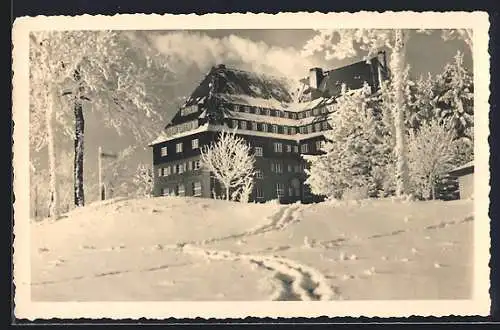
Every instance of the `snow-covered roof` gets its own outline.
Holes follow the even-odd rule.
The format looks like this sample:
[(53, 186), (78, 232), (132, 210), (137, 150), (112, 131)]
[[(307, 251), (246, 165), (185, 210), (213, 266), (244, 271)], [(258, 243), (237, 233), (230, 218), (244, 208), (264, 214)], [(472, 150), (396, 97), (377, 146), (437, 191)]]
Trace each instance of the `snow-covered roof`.
[(255, 122), (279, 125), (295, 127), (307, 125), (319, 121), (325, 117), (323, 116), (316, 116), (308, 117), (300, 119), (295, 119), (280, 117), (253, 114), (251, 113), (231, 111), (226, 111), (225, 114), (226, 118), (251, 121)]
[(454, 169), (449, 172), (451, 173), (457, 173), (462, 171), (468, 168), (474, 167), (474, 161), (471, 161), (467, 163), (455, 168)]
[(275, 99), (267, 99), (259, 98), (241, 94), (217, 94), (218, 98), (228, 103), (248, 106), (264, 108), (293, 112), (299, 112), (316, 108), (316, 107), (333, 103), (334, 98), (318, 98), (311, 101), (299, 103), (293, 102), (281, 102)]
[(238, 134), (252, 136), (266, 137), (278, 139), (298, 142), (316, 137), (323, 136), (325, 132), (318, 132), (303, 134), (298, 133), (298, 134), (291, 135), (275, 133), (250, 130), (238, 129), (234, 130), (229, 128), (225, 125), (220, 125), (204, 124), (195, 129), (169, 136), (164, 133), (160, 134), (156, 139), (148, 145), (151, 146), (161, 143), (202, 132), (208, 131), (215, 132), (219, 132), (223, 130), (227, 130), (234, 131)]

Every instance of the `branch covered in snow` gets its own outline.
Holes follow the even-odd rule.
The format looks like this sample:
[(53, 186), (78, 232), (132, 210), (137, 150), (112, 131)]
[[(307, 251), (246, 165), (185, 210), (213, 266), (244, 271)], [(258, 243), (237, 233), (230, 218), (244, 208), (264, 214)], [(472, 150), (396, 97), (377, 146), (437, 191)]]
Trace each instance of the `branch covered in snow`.
[(211, 172), (211, 175), (221, 183), (225, 190), (225, 196), (227, 200), (236, 200), (238, 196), (246, 198), (249, 189), (251, 190), (253, 179), (255, 172), (254, 167), (255, 159), (248, 144), (241, 137), (237, 137), (234, 132), (222, 131), (217, 140), (209, 146), (205, 146), (202, 150), (201, 157), (201, 167)]

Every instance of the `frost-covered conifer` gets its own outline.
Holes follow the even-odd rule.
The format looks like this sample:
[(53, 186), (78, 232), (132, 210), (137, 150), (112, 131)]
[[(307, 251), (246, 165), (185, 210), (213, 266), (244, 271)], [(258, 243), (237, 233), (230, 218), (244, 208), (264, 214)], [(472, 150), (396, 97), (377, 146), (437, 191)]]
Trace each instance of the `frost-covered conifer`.
[(387, 167), (390, 157), (391, 150), (388, 140), (389, 133), (381, 119), (382, 115), (376, 98), (372, 97), (369, 86), (365, 85), (363, 90), (351, 92), (344, 92), (337, 100), (334, 111), (330, 116), (329, 120), (332, 130), (325, 132), (326, 142), (321, 150), (325, 153), (321, 155), (309, 155), (303, 157), (310, 163), (310, 167), (306, 171), (309, 177), (306, 181), (314, 194), (323, 195), (329, 197), (340, 198), (346, 190), (365, 187), (369, 196), (376, 196), (383, 190), (386, 179)]

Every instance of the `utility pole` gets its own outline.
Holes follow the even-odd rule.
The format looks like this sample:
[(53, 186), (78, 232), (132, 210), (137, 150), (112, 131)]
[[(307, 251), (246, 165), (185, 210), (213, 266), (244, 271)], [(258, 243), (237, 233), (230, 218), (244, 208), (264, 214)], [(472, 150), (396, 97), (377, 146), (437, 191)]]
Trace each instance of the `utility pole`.
[(116, 159), (118, 158), (117, 154), (105, 153), (103, 153), (102, 148), (103, 147), (99, 146), (98, 151), (98, 175), (99, 195), (99, 199), (101, 200), (105, 200), (106, 198), (106, 188), (103, 182), (102, 165), (102, 157)]
[(98, 184), (99, 196), (99, 200), (104, 200), (102, 185), (102, 148), (100, 145), (98, 148)]

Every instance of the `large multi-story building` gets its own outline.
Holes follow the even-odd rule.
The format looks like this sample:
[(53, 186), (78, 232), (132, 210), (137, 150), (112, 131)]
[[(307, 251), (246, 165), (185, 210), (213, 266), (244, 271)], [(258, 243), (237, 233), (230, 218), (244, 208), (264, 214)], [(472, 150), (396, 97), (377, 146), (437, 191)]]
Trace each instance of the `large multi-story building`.
[(301, 154), (319, 154), (325, 131), (330, 129), (327, 119), (328, 114), (334, 109), (335, 98), (341, 93), (342, 85), (351, 90), (361, 88), (366, 81), (375, 91), (387, 75), (385, 53), (380, 53), (369, 61), (362, 61), (326, 72), (319, 68), (312, 68), (307, 78), (295, 82), (285, 77), (278, 77), (244, 71), (219, 65), (212, 68), (171, 120), (157, 139), (150, 144), (153, 152), (154, 182), (154, 196), (169, 195), (209, 197), (220, 196), (223, 190), (207, 171), (200, 168), (200, 149), (215, 140), (222, 129), (234, 130), (249, 143), (256, 157), (256, 172), (251, 200), (256, 202), (277, 199), (283, 202), (309, 202), (320, 198), (312, 195), (304, 182), (306, 178), (304, 170), (306, 165)]

